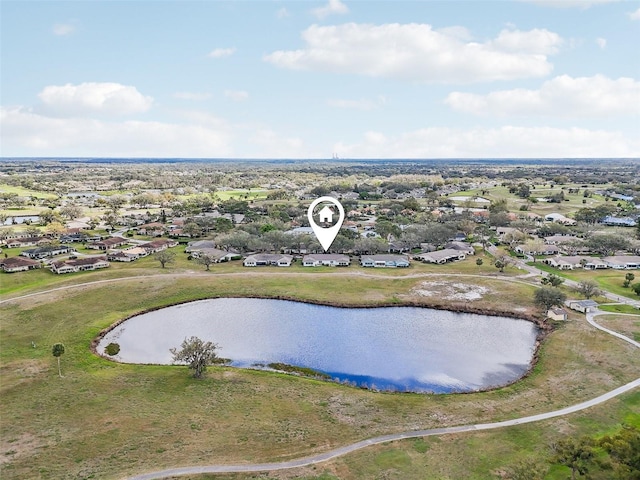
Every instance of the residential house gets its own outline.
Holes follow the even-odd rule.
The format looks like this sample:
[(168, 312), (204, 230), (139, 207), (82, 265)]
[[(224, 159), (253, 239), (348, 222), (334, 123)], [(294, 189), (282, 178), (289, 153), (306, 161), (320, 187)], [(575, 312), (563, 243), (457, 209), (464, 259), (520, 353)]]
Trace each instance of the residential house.
[(58, 255), (63, 254), (69, 253), (75, 251), (72, 247), (65, 245), (45, 245), (39, 247), (22, 251), (20, 255), (27, 257), (31, 259), (41, 259)]
[(634, 227), (637, 225), (637, 221), (633, 218), (629, 217), (623, 217), (605, 216), (600, 222), (608, 226)]
[(166, 228), (164, 224), (157, 222), (151, 222), (153, 223), (144, 224), (137, 227), (137, 232), (142, 235), (152, 236), (161, 236), (164, 232)]
[(33, 247), (48, 243), (52, 240), (44, 237), (37, 236), (35, 237), (9, 238), (5, 242), (7, 248), (18, 248)]
[(230, 251), (213, 248), (201, 248), (199, 249), (191, 250), (190, 255), (194, 258), (200, 258), (206, 256), (212, 259), (216, 263), (229, 261), (234, 259), (241, 258), (240, 254), (234, 251)]
[(590, 299), (585, 300), (569, 300), (565, 303), (572, 309), (583, 313), (587, 313), (593, 311), (598, 307), (598, 303)]
[(559, 213), (553, 213), (545, 215), (545, 220), (566, 225), (576, 225), (577, 223), (576, 221), (565, 216)]
[(40, 268), (40, 263), (36, 261), (27, 258), (17, 257), (11, 257), (7, 258), (0, 259), (0, 267), (4, 272), (11, 273), (25, 271), (32, 269)]
[(444, 249), (451, 249), (463, 252), (467, 255), (475, 255), (475, 250), (472, 245), (466, 242), (453, 241), (444, 245)]
[(322, 266), (350, 266), (350, 259), (347, 255), (337, 254), (331, 254), (321, 253), (319, 254), (315, 254), (305, 255), (302, 262), (303, 266), (309, 266), (313, 267)]
[(618, 256), (603, 257), (605, 258), (601, 259), (611, 268), (620, 270), (621, 269), (636, 269), (640, 268), (640, 256), (630, 255), (622, 255)]
[(51, 265), (51, 271), (57, 274), (72, 273), (83, 271), (90, 271), (111, 266), (105, 257), (86, 257), (83, 258), (53, 262)]
[(424, 252), (413, 257), (414, 259), (419, 260), (425, 263), (443, 264), (451, 261), (462, 260), (466, 259), (466, 254), (464, 251), (449, 248), (428, 252)]
[(111, 237), (98, 241), (87, 243), (86, 247), (90, 249), (96, 249), (105, 251), (110, 249), (125, 245), (129, 242), (127, 239), (120, 237)]
[(178, 241), (171, 239), (160, 239), (149, 242), (140, 245), (140, 247), (146, 250), (150, 254), (165, 250), (168, 248), (172, 248), (178, 245)]
[(242, 264), (246, 267), (265, 266), (272, 266), (289, 267), (293, 261), (293, 257), (291, 255), (279, 254), (275, 254), (261, 253), (247, 256)]
[(566, 310), (560, 307), (552, 307), (552, 308), (548, 310), (547, 315), (548, 318), (552, 320), (559, 321), (563, 321), (567, 320), (568, 316)]
[(558, 256), (551, 258), (544, 259), (543, 263), (562, 270), (572, 270), (577, 268), (581, 268), (588, 270), (604, 269), (609, 268), (609, 265), (599, 258), (579, 255), (573, 256)]
[(534, 255), (556, 255), (560, 253), (560, 249), (557, 245), (545, 244), (541, 245), (541, 250), (533, 251), (529, 245), (525, 244), (520, 244), (522, 245), (518, 245), (514, 248), (515, 252), (522, 254)]
[(198, 241), (193, 241), (188, 243), (188, 245), (185, 249), (185, 253), (192, 253), (193, 251), (206, 248), (207, 249), (212, 249), (217, 247), (216, 243), (212, 240), (202, 240)]
[(378, 254), (374, 255), (361, 255), (360, 262), (363, 267), (371, 267), (382, 268), (386, 267), (391, 268), (404, 268), (409, 267), (410, 263), (408, 258), (404, 255), (384, 254)]
[(111, 261), (130, 262), (149, 255), (149, 251), (141, 246), (134, 246), (121, 250), (114, 250), (109, 252), (107, 256), (107, 260)]

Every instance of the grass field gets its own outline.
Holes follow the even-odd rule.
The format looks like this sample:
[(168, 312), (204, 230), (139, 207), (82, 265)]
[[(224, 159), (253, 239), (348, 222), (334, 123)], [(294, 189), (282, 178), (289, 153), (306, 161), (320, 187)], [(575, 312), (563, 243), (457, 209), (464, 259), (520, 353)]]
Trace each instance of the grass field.
[(224, 190), (216, 191), (214, 194), (222, 200), (228, 200), (232, 198), (239, 200), (260, 200), (266, 198), (270, 190), (260, 189), (240, 189), (236, 190)]
[[(121, 365), (96, 357), (89, 350), (90, 341), (103, 328), (123, 317), (146, 309), (199, 298), (246, 295), (285, 296), (307, 300), (378, 304), (417, 301), (429, 305), (443, 300), (417, 296), (414, 290), (430, 278), (414, 276), (438, 268), (420, 264), (405, 270), (326, 269), (320, 272), (300, 267), (282, 272), (277, 269), (243, 269), (231, 263), (210, 274), (181, 258), (173, 268), (163, 270), (150, 257), (136, 264), (91, 273), (57, 277), (55, 283), (24, 284), (19, 293), (114, 276), (161, 274), (156, 276), (64, 290), (0, 304), (0, 372), (2, 376), (0, 414), (2, 478), (117, 478), (145, 471), (187, 464), (265, 462), (296, 458), (379, 434), (416, 429), (499, 420), (551, 410), (591, 398), (633, 379), (640, 369), (640, 357), (633, 348), (590, 327), (577, 314), (550, 335), (540, 349), (540, 359), (527, 379), (494, 391), (462, 395), (382, 394), (293, 376), (221, 367), (212, 368), (203, 381), (189, 378), (185, 367)], [(299, 473), (298, 477), (277, 474), (278, 478), (322, 478), (323, 471), (344, 479), (387, 478), (490, 478), (494, 469), (507, 462), (546, 450), (549, 440), (570, 432), (599, 432), (640, 415), (640, 396), (633, 393), (593, 411), (550, 422), (485, 434), (474, 434), (395, 443), (373, 448)], [(532, 286), (486, 276), (454, 279), (487, 287), (488, 292), (477, 306), (532, 310)], [(64, 378), (58, 378), (50, 347), (54, 342), (63, 342), (68, 349), (62, 359)], [(440, 272), (449, 281), (456, 268), (475, 270), (462, 262)], [(2, 275), (3, 286), (13, 276)]]
[(27, 197), (44, 198), (55, 198), (58, 196), (56, 194), (47, 192), (42, 192), (21, 187), (4, 184), (0, 184), (0, 192), (7, 193), (17, 194), (19, 196)]

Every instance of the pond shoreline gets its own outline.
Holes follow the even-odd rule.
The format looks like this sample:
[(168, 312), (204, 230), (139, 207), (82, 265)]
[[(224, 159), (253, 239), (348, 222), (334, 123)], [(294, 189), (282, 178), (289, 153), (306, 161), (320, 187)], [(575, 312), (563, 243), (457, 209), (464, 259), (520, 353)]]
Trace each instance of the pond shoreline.
[[(536, 337), (533, 354), (527, 370), (523, 375), (512, 381), (498, 386), (490, 386), (480, 389), (468, 391), (454, 391), (449, 393), (389, 391), (350, 385), (340, 382), (328, 381), (340, 385), (347, 385), (351, 388), (357, 388), (379, 393), (406, 394), (411, 393), (419, 395), (432, 394), (438, 395), (457, 394), (471, 394), (491, 391), (510, 386), (530, 376), (539, 360), (541, 346), (546, 336), (553, 332), (554, 326), (545, 322), (542, 318), (528, 313), (495, 308), (478, 307), (467, 304), (452, 303), (448, 304), (427, 304), (422, 302), (410, 300), (394, 301), (386, 301), (375, 303), (349, 303), (300, 298), (288, 295), (267, 295), (252, 294), (248, 295), (219, 295), (207, 296), (168, 304), (145, 309), (122, 318), (100, 331), (90, 344), (90, 351), (97, 356), (116, 363), (122, 363), (109, 356), (98, 352), (97, 348), (102, 339), (109, 333), (131, 318), (158, 310), (199, 301), (227, 298), (236, 299), (256, 299), (289, 301), (314, 305), (348, 309), (352, 308), (367, 309), (390, 307), (409, 307), (448, 311), (455, 313), (466, 313), (491, 316), (497, 316), (528, 321), (536, 326)], [(314, 379), (299, 374), (299, 373), (284, 373)], [(165, 364), (145, 363), (140, 365), (167, 365)]]

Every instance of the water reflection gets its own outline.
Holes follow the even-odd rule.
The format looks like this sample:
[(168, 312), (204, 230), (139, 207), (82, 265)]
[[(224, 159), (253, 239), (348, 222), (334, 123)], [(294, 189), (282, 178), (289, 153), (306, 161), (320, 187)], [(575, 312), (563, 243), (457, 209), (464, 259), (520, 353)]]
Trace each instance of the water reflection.
[(111, 341), (119, 343), (122, 349), (116, 359), (131, 363), (171, 363), (170, 348), (179, 346), (185, 337), (194, 336), (220, 344), (220, 356), (232, 359), (234, 366), (243, 367), (278, 362), (315, 369), (329, 374), (336, 380), (384, 390), (449, 392), (454, 391), (469, 391), (508, 383), (522, 376), (531, 363), (537, 331), (531, 322), (502, 317), (459, 313), (415, 307), (340, 308), (277, 300), (236, 298), (222, 298), (192, 302), (147, 313), (131, 318), (109, 333), (100, 343), (99, 352)]

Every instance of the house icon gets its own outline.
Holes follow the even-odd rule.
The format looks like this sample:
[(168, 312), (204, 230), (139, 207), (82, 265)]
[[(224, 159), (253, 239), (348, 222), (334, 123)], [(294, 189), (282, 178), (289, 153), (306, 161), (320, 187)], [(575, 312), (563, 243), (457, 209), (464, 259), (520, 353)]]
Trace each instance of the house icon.
[(320, 223), (333, 223), (333, 219), (332, 218), (334, 214), (334, 213), (329, 207), (325, 205), (320, 211), (319, 214)]

